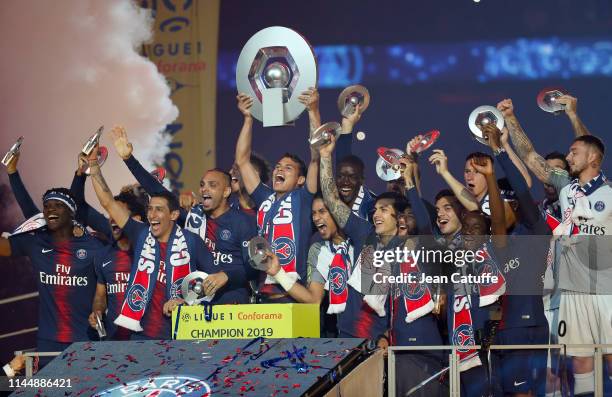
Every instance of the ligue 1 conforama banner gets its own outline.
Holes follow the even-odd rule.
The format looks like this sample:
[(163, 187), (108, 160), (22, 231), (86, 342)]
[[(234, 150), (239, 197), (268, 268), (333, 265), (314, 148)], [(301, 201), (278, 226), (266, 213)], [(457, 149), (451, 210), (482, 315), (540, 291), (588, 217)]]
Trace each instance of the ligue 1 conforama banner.
[(152, 9), (155, 20), (153, 41), (143, 46), (142, 53), (155, 63), (160, 73), (165, 76), (171, 88), (173, 101), (179, 109), (179, 117), (171, 124), (167, 125), (167, 133), (172, 135), (170, 151), (165, 157), (165, 166), (172, 190), (177, 192), (186, 189), (191, 190), (198, 186), (203, 170), (215, 167), (216, 70), (220, 0), (142, 0), (141, 6)]

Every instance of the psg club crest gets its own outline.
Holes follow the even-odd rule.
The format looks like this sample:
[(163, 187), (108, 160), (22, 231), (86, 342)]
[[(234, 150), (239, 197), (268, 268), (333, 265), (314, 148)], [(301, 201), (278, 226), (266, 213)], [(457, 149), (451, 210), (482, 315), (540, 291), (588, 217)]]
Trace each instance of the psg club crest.
[(601, 212), (605, 209), (605, 205), (603, 201), (597, 201), (594, 205), (594, 209), (599, 212)]
[[(475, 341), (472, 327), (467, 324), (461, 324), (458, 328), (454, 330), (453, 337), (453, 344), (459, 346), (464, 346), (475, 345)], [(464, 349), (457, 349), (458, 352), (463, 353), (470, 351), (469, 347)]]
[(87, 251), (84, 249), (80, 249), (76, 251), (76, 255), (78, 259), (82, 260), (87, 258)]
[(332, 292), (337, 295), (341, 294), (345, 291), (347, 283), (347, 274), (345, 270), (339, 267), (331, 267), (329, 275), (329, 287)]
[(225, 229), (223, 230), (222, 230), (220, 234), (220, 238), (225, 241), (229, 240), (231, 236), (231, 232), (229, 230)]
[(103, 396), (108, 397), (150, 397), (148, 396), (163, 397), (179, 396), (186, 397), (211, 397), (211, 387), (204, 381), (193, 377), (181, 375), (175, 376), (160, 376), (141, 379), (116, 386), (105, 390), (94, 396), (99, 397)]
[(401, 291), (404, 297), (409, 300), (416, 301), (422, 299), (425, 294), (426, 290), (425, 285), (420, 283), (415, 282), (411, 283), (407, 282), (401, 284)]
[(138, 312), (145, 309), (148, 297), (147, 296), (144, 286), (138, 284), (134, 284), (130, 288), (127, 293), (127, 298), (128, 296), (127, 302), (131, 310)]
[(279, 259), (281, 266), (289, 264), (295, 257), (296, 248), (295, 247), (295, 243), (290, 239), (286, 237), (280, 237), (273, 241), (272, 245), (275, 252)]
[(484, 277), (479, 283), (484, 286), (488, 286), (494, 284), (492, 280), (492, 276), (499, 276), (499, 271), (496, 265), (493, 261), (489, 260), (485, 260), (479, 267), (478, 272), (479, 275), (490, 274), (491, 278)]

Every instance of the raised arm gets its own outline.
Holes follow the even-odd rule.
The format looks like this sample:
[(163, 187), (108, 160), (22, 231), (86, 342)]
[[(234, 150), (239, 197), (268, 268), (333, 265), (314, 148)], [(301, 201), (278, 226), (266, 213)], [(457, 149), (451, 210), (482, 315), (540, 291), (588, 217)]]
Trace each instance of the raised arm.
[(319, 149), (320, 153), (320, 176), (321, 188), (324, 201), (325, 204), (341, 229), (346, 225), (351, 211), (347, 205), (341, 201), (333, 175), (332, 156), (336, 140), (333, 136), (331, 142)]
[(239, 168), (244, 186), (249, 195), (256, 189), (260, 182), (260, 178), (255, 169), (250, 162), (252, 139), (252, 135), (253, 119), (250, 110), (252, 106), (253, 102), (252, 98), (242, 93), (237, 96), (238, 104), (238, 108), (244, 117), (243, 125), (238, 138), (236, 146), (235, 159), (236, 163)]
[(77, 204), (77, 209), (76, 220), (104, 235), (108, 238), (112, 240), (112, 230), (108, 219), (101, 213), (87, 203), (85, 199), (85, 189), (86, 175), (84, 171), (88, 166), (88, 157), (81, 153), (79, 156), (79, 165), (71, 183), (70, 189), (74, 197)]
[(346, 157), (352, 154), (352, 142), (353, 136), (352, 132), (355, 125), (360, 120), (362, 113), (361, 106), (359, 103), (355, 108), (354, 112), (348, 117), (343, 117), (341, 122), (343, 135), (342, 133), (337, 139), (336, 148), (336, 153), (335, 164), (337, 168), (340, 161), (341, 161)]
[[(319, 94), (317, 89), (311, 86), (309, 89), (303, 92), (298, 98), (300, 102), (306, 106), (308, 112), (309, 122), (309, 137), (313, 131), (321, 125), (321, 119), (319, 109)], [(318, 151), (311, 149), (311, 156), (307, 171), (306, 180), (306, 187), (309, 192), (315, 194), (318, 190), (319, 155)]]
[(7, 172), (9, 176), (9, 182), (14, 195), (19, 206), (25, 218), (27, 219), (41, 212), (35, 205), (22, 180), (18, 172), (17, 167), (19, 156), (18, 152), (7, 166)]
[(511, 145), (509, 141), (509, 133), (507, 127), (504, 126), (501, 132), (501, 137), (500, 139), (502, 147), (505, 150), (511, 161), (520, 173), (524, 179), (528, 187), (531, 188), (533, 183), (529, 171), (525, 165), (515, 152)]
[(415, 218), (417, 230), (417, 234), (422, 235), (429, 235), (433, 234), (431, 223), (427, 210), (416, 187), (414, 178), (416, 165), (415, 157), (410, 156), (401, 158), (400, 161), (405, 167), (403, 173), (406, 186), (406, 191), (405, 193)]
[(569, 95), (563, 95), (557, 99), (557, 102), (564, 105), (565, 107), (564, 109), (566, 114), (570, 120), (574, 131), (575, 137), (586, 135), (591, 135), (590, 131), (589, 131), (580, 118), (577, 113), (577, 98), (573, 97)]
[(435, 165), (436, 171), (445, 181), (463, 206), (470, 211), (478, 210), (480, 208), (480, 204), (474, 195), (449, 172), (447, 164), (448, 160), (443, 150), (435, 149), (429, 158), (429, 162)]
[(551, 173), (555, 172), (553, 167), (549, 166), (543, 157), (536, 152), (532, 143), (525, 133), (514, 113), (513, 105), (511, 99), (505, 99), (497, 104), (497, 108), (502, 112), (513, 144), (519, 157), (541, 182), (550, 184)]
[(102, 175), (97, 159), (98, 147), (96, 146), (88, 158), (90, 169), (90, 174), (92, 183), (97, 197), (100, 203), (110, 216), (117, 224), (122, 229), (129, 220), (129, 211), (126, 209), (115, 200), (111, 191)]

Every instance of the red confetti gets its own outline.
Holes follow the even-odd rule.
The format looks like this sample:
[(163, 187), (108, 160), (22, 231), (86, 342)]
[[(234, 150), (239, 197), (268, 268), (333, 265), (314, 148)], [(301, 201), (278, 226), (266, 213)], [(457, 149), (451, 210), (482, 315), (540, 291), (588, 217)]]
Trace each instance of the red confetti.
[(301, 386), (301, 384), (295, 383), (292, 385), (294, 389), (300, 388)]

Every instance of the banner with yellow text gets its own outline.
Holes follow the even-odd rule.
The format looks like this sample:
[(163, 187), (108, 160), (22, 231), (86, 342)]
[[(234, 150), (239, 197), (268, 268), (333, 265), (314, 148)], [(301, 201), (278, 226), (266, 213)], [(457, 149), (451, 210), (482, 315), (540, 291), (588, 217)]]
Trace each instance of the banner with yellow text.
[(172, 191), (194, 190), (199, 184), (203, 171), (215, 166), (216, 73), (219, 17), (219, 0), (146, 0), (142, 2), (143, 7), (152, 9), (155, 18), (153, 42), (143, 46), (143, 54), (153, 61), (159, 70), (166, 78), (171, 88), (173, 101), (179, 109), (179, 118), (167, 126), (166, 132), (172, 135), (171, 151), (165, 156), (165, 164)]

